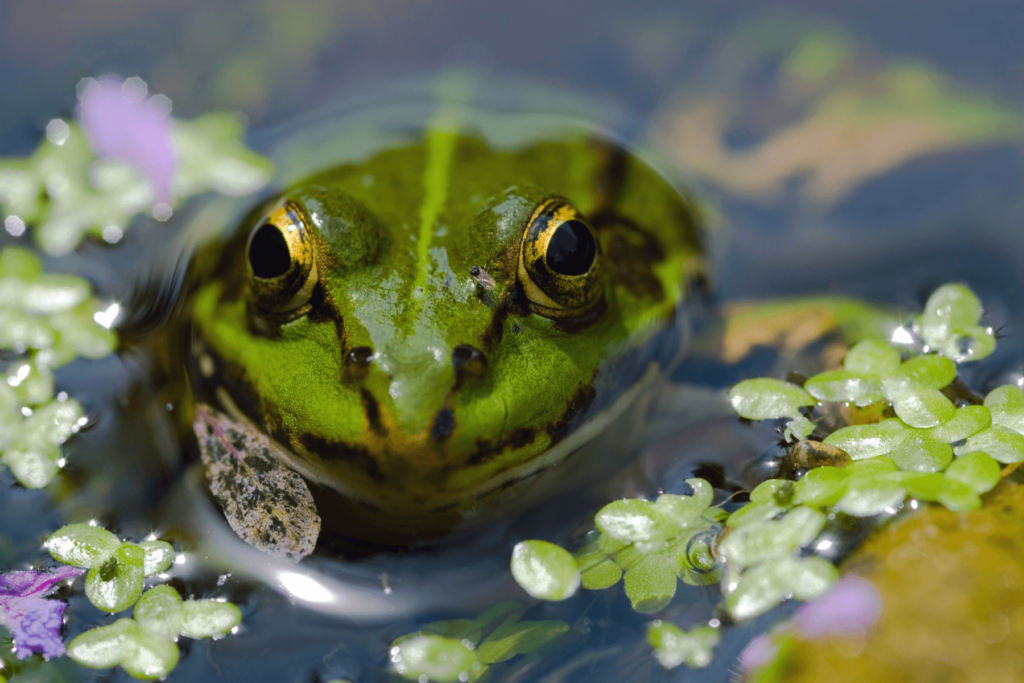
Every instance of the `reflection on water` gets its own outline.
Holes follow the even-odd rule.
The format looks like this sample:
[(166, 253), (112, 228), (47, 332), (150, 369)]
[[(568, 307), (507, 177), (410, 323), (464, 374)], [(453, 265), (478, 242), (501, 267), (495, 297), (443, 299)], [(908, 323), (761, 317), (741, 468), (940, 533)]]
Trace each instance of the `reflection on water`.
[[(930, 21), (915, 12), (899, 25), (912, 49), (857, 11), (837, 8), (835, 16), (764, 22), (650, 2), (631, 12), (598, 2), (585, 11), (555, 2), (538, 26), (537, 13), (492, 14), (465, 3), (273, 3), (163, 6), (124, 0), (103, 5), (15, 2), (4, 8), (1, 82), (14, 97), (0, 117), (0, 152), (28, 154), (52, 118), (70, 113), (74, 85), (81, 77), (107, 71), (141, 76), (175, 103), (175, 115), (194, 116), (214, 106), (229, 106), (247, 115), (262, 149), (278, 149), (292, 173), (310, 162), (317, 139), (300, 151), (281, 149), (282, 137), (322, 102), (334, 101), (380, 75), (392, 79), (450, 63), (490, 66), (495, 74), (526, 73), (559, 85), (566, 100), (614, 102), (595, 117), (628, 141), (652, 140), (655, 153), (704, 191), (716, 230), (714, 290), (722, 304), (775, 294), (831, 292), (864, 295), (915, 311), (936, 282), (964, 279), (977, 289), (995, 321), (1020, 330), (1020, 298), (1021, 112), (997, 63), (969, 59), (955, 74), (940, 37), (976, 30), (974, 17), (960, 27), (940, 8)], [(602, 503), (618, 496), (670, 491), (709, 463), (721, 468), (724, 480), (742, 480), (743, 466), (770, 448), (776, 437), (770, 426), (741, 429), (717, 410), (724, 387), (745, 377), (814, 368), (787, 355), (842, 321), (814, 314), (773, 330), (754, 323), (745, 337), (727, 336), (725, 356), (700, 344), (673, 377), (689, 388), (664, 400), (670, 418), (656, 424), (658, 438), (636, 466), (605, 485), (496, 526), (489, 534), (343, 564), (322, 555), (300, 565), (274, 564), (258, 553), (231, 559), (232, 575), (217, 581), (217, 552), (239, 546), (205, 498), (187, 496), (190, 476), (168, 419), (176, 416), (149, 384), (135, 354), (73, 363), (57, 372), (57, 387), (80, 399), (94, 422), (70, 447), (67, 472), (46, 495), (13, 487), (9, 473), (0, 474), (0, 566), (20, 568), (39, 559), (38, 538), (68, 521), (94, 518), (124, 537), (179, 536), (188, 561), (170, 571), (184, 594), (226, 597), (244, 608), (242, 633), (184, 654), (171, 680), (214, 680), (221, 674), (254, 680), (382, 680), (391, 641), (437, 619), (474, 618), (494, 602), (525, 598), (506, 574), (508, 558), (516, 539), (538, 537), (569, 542)], [(528, 619), (570, 623), (570, 638), (555, 656), (514, 659), (491, 672), (499, 680), (727, 680), (742, 647), (793, 605), (728, 631), (709, 670), (664, 672), (642, 640), (648, 619), (634, 613), (620, 590), (529, 606)], [(116, 251), (92, 245), (48, 266), (88, 275), (110, 301), (128, 302), (135, 281), (173, 237), (152, 231), (126, 234)], [(716, 587), (683, 587), (662, 618), (687, 627), (715, 619)], [(965, 380), (983, 388), (1023, 362), (1013, 344), (1004, 344), (998, 354), (969, 370)], [(80, 595), (71, 599), (67, 637), (106, 621)], [(189, 207), (180, 220), (205, 227), (223, 225), (234, 209)], [(550, 90), (538, 89), (530, 106), (552, 111)], [(986, 626), (986, 642), (1008, 642), (995, 622)], [(995, 23), (1008, 14), (994, 6), (975, 13)], [(1015, 633), (1020, 616), (1008, 613), (1006, 633)], [(11, 240), (24, 231), (17, 223), (5, 223)], [(119, 315), (112, 307), (97, 313), (105, 323)], [(1003, 46), (1018, 70), (1024, 57)], [(191, 537), (186, 528), (205, 525), (208, 533)], [(846, 530), (846, 538), (859, 538), (866, 529)]]

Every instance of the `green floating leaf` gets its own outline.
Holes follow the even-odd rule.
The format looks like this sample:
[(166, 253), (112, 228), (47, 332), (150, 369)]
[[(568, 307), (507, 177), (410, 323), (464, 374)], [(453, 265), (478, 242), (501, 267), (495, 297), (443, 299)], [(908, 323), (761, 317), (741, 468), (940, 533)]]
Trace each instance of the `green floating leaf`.
[(163, 572), (170, 568), (174, 560), (175, 554), (172, 545), (163, 541), (153, 540), (151, 541), (143, 541), (138, 544), (145, 552), (144, 563), (144, 576), (149, 577)]
[(568, 631), (569, 627), (565, 622), (554, 620), (547, 621), (530, 621), (501, 624), (476, 650), (480, 662), (488, 665), (506, 661), (517, 655), (530, 653), (546, 645)]
[(654, 509), (660, 517), (678, 528), (684, 528), (700, 522), (701, 515), (711, 503), (713, 498), (713, 489), (707, 481), (697, 478), (692, 478), (685, 481), (695, 490), (692, 495), (661, 494), (654, 503)]
[(927, 354), (908, 359), (898, 369), (895, 374), (928, 388), (937, 390), (946, 387), (956, 377), (956, 367), (954, 362), (948, 358), (934, 354)]
[(926, 303), (921, 319), (922, 336), (930, 345), (938, 347), (943, 345), (952, 335), (963, 329), (977, 325), (980, 319), (982, 311), (980, 300), (968, 287), (956, 284), (948, 284), (940, 287), (933, 292)]
[(574, 594), (579, 587), (581, 579), (576, 562), (570, 553), (559, 546), (545, 541), (530, 540), (518, 543), (514, 548), (511, 561), (511, 568), (513, 576), (519, 585), (532, 596), (539, 599), (557, 601), (566, 599)]
[(175, 589), (166, 585), (159, 585), (144, 593), (135, 606), (134, 618), (143, 630), (156, 636), (168, 640), (176, 639), (181, 633), (184, 617), (182, 598)]
[(883, 474), (897, 472), (898, 469), (892, 459), (886, 456), (880, 456), (857, 461), (846, 468), (846, 472), (850, 479), (864, 477), (873, 477)]
[(817, 374), (807, 380), (804, 386), (805, 390), (815, 398), (821, 401), (830, 402), (852, 402), (858, 406), (866, 406), (882, 399), (880, 380), (873, 377), (864, 375), (847, 370), (834, 370)]
[(144, 579), (143, 570), (145, 551), (133, 543), (121, 543), (111, 558), (99, 566), (93, 567), (88, 573), (85, 584), (86, 594), (92, 604), (101, 610), (112, 613), (127, 609), (135, 604), (142, 592)]
[(849, 349), (844, 361), (844, 369), (850, 372), (878, 376), (888, 375), (897, 369), (901, 363), (900, 353), (887, 342), (875, 339), (866, 339), (859, 342)]
[[(0, 348), (9, 349), (38, 349), (51, 347), (55, 340), (55, 331), (46, 321), (18, 310), (0, 308)], [(2, 290), (7, 288), (0, 286), (0, 296), (5, 296), (10, 294)]]
[(112, 533), (100, 527), (82, 523), (66, 525), (52, 534), (46, 541), (44, 545), (53, 558), (59, 562), (77, 567), (88, 568), (99, 567), (110, 559), (121, 545), (121, 541)]
[(620, 581), (623, 573), (621, 568), (612, 561), (608, 559), (603, 560), (581, 572), (581, 586), (588, 590), (601, 590), (612, 587)]
[(909, 433), (906, 426), (898, 419), (890, 418), (875, 424), (849, 426), (839, 429), (824, 439), (824, 443), (841, 449), (847, 453), (855, 460), (860, 460), (886, 454), (894, 450)]
[(141, 629), (136, 636), (136, 646), (119, 664), (134, 678), (144, 680), (164, 680), (175, 667), (179, 658), (179, 651), (177, 645), (172, 641), (145, 631)]
[(79, 423), (84, 416), (83, 408), (78, 402), (72, 399), (68, 399), (64, 401), (55, 400), (37, 409), (25, 421), (22, 428), (22, 434), (30, 438), (38, 438), (46, 441), (55, 446), (60, 446), (78, 429)]
[(986, 406), (968, 405), (957, 409), (953, 417), (945, 423), (929, 431), (932, 438), (950, 443), (965, 439), (991, 426), (992, 418), (989, 410)]
[(61, 453), (58, 447), (39, 439), (18, 438), (6, 448), (3, 454), (3, 462), (7, 464), (15, 478), (23, 485), (28, 488), (39, 489), (50, 483), (59, 469), (59, 461), (61, 457)]
[(213, 599), (187, 600), (182, 605), (183, 622), (181, 628), (181, 634), (190, 638), (207, 638), (225, 635), (241, 622), (241, 612), (234, 604)]
[(993, 489), (1000, 479), (1000, 470), (999, 463), (985, 452), (975, 451), (957, 458), (947, 469), (945, 474), (949, 479), (960, 482), (970, 487), (977, 494), (981, 494)]
[(22, 310), (32, 315), (50, 315), (72, 310), (87, 300), (91, 293), (91, 287), (87, 281), (77, 276), (64, 274), (44, 274), (26, 284), (20, 302)]
[(742, 417), (753, 420), (773, 419), (800, 415), (799, 408), (816, 405), (816, 400), (803, 389), (794, 384), (771, 378), (757, 378), (743, 381), (733, 387), (729, 393), (729, 401), (736, 412)]
[[(0, 279), (9, 277), (14, 279), (24, 281), (33, 280), (43, 274), (43, 264), (37, 255), (29, 249), (13, 245), (9, 245), (0, 250)], [(3, 178), (3, 165), (0, 165), (0, 178)], [(0, 180), (0, 188), (4, 181)]]
[(719, 546), (719, 552), (728, 562), (744, 568), (759, 563), (779, 555), (790, 554), (809, 543), (817, 536), (825, 522), (825, 515), (808, 507), (797, 507), (778, 520), (749, 523), (738, 528), (723, 539)]
[(802, 415), (798, 414), (791, 417), (791, 421), (786, 428), (784, 434), (787, 441), (802, 440), (807, 439), (812, 433), (815, 427), (814, 423)]
[(944, 505), (952, 511), (969, 511), (979, 508), (981, 503), (980, 499), (970, 486), (962, 482), (951, 479), (940, 473), (929, 473), (910, 478), (905, 481), (905, 485), (908, 495), (920, 500), (938, 502)]
[(990, 354), (995, 348), (995, 337), (991, 330), (978, 325), (981, 315), (981, 305), (976, 295), (965, 286), (950, 284), (939, 288), (929, 299), (921, 319), (921, 334), (925, 341), (944, 355), (957, 362), (980, 359)]
[(857, 517), (871, 516), (888, 512), (896, 509), (902, 502), (906, 495), (904, 487), (897, 483), (881, 479), (873, 479), (868, 477), (852, 478), (848, 481), (846, 493), (834, 506), (835, 510)]
[(722, 638), (718, 629), (705, 626), (698, 626), (687, 632), (670, 623), (657, 621), (648, 627), (646, 638), (649, 645), (654, 649), (656, 657), (661, 665), (667, 669), (675, 668), (684, 662), (691, 668), (703, 668), (709, 665), (713, 656), (713, 651)]
[(1001, 425), (996, 424), (968, 438), (965, 444), (954, 449), (956, 456), (962, 456), (975, 451), (982, 451), (998, 461), (1006, 464), (1024, 461), (1024, 437), (1019, 433)]
[(984, 407), (990, 411), (992, 423), (1011, 429), (1024, 435), (1024, 390), (1014, 385), (1003, 385), (991, 391), (985, 398)]
[(68, 655), (76, 662), (87, 667), (101, 669), (110, 668), (118, 665), (127, 658), (132, 656), (138, 647), (138, 638), (142, 630), (133, 619), (123, 618), (107, 626), (103, 626), (86, 631), (75, 638), (68, 646)]
[(22, 405), (31, 406), (36, 406), (47, 402), (53, 397), (54, 387), (52, 374), (44, 367), (42, 372), (35, 364), (25, 361), (10, 364), (4, 378), (7, 384), (14, 388), (15, 393)]
[(811, 600), (825, 593), (839, 575), (834, 566), (826, 560), (816, 557), (801, 558), (790, 555), (783, 555), (773, 560), (744, 571), (733, 589), (726, 597), (726, 606), (732, 616), (739, 620), (748, 619), (763, 614), (791, 595), (801, 600)]
[(953, 459), (953, 450), (947, 441), (936, 439), (926, 431), (908, 435), (889, 456), (901, 470), (919, 472), (939, 472), (946, 468)]
[(652, 502), (641, 499), (623, 499), (611, 503), (603, 507), (595, 517), (595, 524), (602, 532), (615, 539), (630, 543), (646, 543), (664, 539), (667, 532), (666, 521)]
[(474, 680), (482, 673), (484, 666), (479, 660), (477, 653), (464, 645), (461, 641), (434, 635), (419, 635), (403, 641), (393, 646), (391, 660), (396, 672), (408, 680), (419, 680), (424, 675), (427, 680), (443, 683), (455, 683), (459, 681)]
[(734, 528), (738, 528), (745, 525), (767, 521), (773, 519), (785, 511), (785, 508), (772, 504), (758, 503), (752, 502), (733, 512), (729, 517), (727, 521), (727, 526)]
[(939, 391), (925, 386), (906, 378), (889, 378), (883, 379), (882, 390), (884, 397), (891, 402), (897, 415), (903, 422), (912, 427), (923, 428), (937, 427), (955, 416), (955, 407), (951, 401)]
[(777, 505), (785, 507), (791, 504), (795, 488), (794, 483), (790, 481), (781, 479), (769, 479), (758, 485), (750, 494), (750, 502), (756, 504), (764, 504)]
[(793, 500), (795, 504), (818, 508), (834, 505), (842, 498), (846, 491), (848, 474), (844, 468), (824, 466), (810, 470), (799, 480), (795, 483)]
[[(59, 334), (61, 348), (53, 358), (43, 357), (49, 367), (59, 367), (70, 352), (74, 355), (92, 359), (102, 358), (114, 352), (117, 346), (117, 334), (111, 329), (96, 322), (95, 315), (100, 312), (100, 304), (94, 300), (86, 303), (72, 311), (51, 316), (49, 321), (54, 330)], [(42, 362), (37, 355), (37, 361)], [(63, 354), (58, 353), (63, 350)]]
[(677, 575), (669, 559), (660, 553), (653, 553), (642, 557), (624, 573), (624, 585), (626, 594), (629, 598), (635, 611), (642, 613), (651, 613), (659, 611), (670, 603), (677, 589)]

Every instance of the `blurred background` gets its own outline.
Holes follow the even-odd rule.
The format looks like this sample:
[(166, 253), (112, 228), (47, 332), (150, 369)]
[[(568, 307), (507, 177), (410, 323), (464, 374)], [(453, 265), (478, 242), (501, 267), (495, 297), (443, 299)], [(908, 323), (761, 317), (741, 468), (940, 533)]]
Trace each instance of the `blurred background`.
[[(871, 287), (873, 277), (845, 281), (834, 272), (845, 263), (872, 264), (912, 245), (920, 257), (950, 243), (997, 256), (1014, 245), (1023, 199), (1021, 141), (1024, 124), (1024, 10), (1014, 1), (910, 3), (870, 0), (853, 3), (828, 1), (687, 3), (646, 0), (635, 2), (525, 0), (498, 4), (465, 0), (275, 1), (106, 0), (100, 3), (63, 0), (8, 0), (0, 6), (0, 81), (5, 103), (0, 113), (0, 155), (27, 154), (35, 147), (51, 117), (72, 115), (79, 79), (106, 74), (143, 77), (152, 92), (170, 97), (175, 117), (191, 118), (215, 107), (238, 111), (250, 122), (250, 144), (271, 148), (277, 128), (329, 103), (393, 83), (426, 78), (447, 67), (472, 67), (493, 79), (524, 78), (557, 88), (564, 96), (609, 103), (625, 114), (614, 122), (623, 137), (658, 150), (687, 181), (700, 188), (724, 235), (717, 291), (724, 297), (763, 292), (767, 267), (773, 292), (805, 290), (814, 282), (876, 297), (893, 290), (889, 265), (885, 287)], [(940, 281), (972, 275), (966, 271), (940, 275)], [(827, 255), (837, 249), (844, 255), (838, 264)], [(915, 288), (931, 286), (912, 275)]]

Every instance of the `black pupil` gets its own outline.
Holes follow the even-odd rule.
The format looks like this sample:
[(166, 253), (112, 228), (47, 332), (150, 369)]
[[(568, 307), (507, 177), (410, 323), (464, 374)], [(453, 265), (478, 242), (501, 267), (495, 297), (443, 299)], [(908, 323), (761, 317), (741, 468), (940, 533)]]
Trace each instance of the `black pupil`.
[(248, 254), (251, 267), (254, 274), (257, 278), (268, 279), (277, 278), (287, 273), (291, 265), (291, 257), (287, 242), (279, 230), (273, 225), (267, 223), (258, 228), (251, 241)]
[(546, 254), (547, 265), (553, 271), (560, 274), (570, 276), (581, 275), (590, 270), (596, 254), (596, 246), (590, 230), (581, 222), (577, 220), (570, 220), (562, 223), (557, 227), (549, 242)]

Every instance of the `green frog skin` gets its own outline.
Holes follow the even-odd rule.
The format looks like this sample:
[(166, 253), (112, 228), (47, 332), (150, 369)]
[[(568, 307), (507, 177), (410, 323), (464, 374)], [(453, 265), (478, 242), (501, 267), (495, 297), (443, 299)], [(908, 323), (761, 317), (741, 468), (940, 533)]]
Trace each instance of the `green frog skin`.
[(221, 251), (215, 272), (198, 286), (193, 302), (195, 380), (225, 411), (274, 437), (280, 460), (312, 483), (324, 524), (354, 536), (389, 535), (408, 538), (440, 533), (550, 495), (570, 453), (576, 465), (573, 476), (603, 470), (623, 416), (641, 412), (682, 344), (681, 308), (687, 282), (704, 271), (693, 204), (642, 161), (589, 134), (498, 148), (475, 134), (440, 128), (425, 130), (418, 142), (382, 151), (361, 163), (331, 168), (302, 181), (251, 214)]

